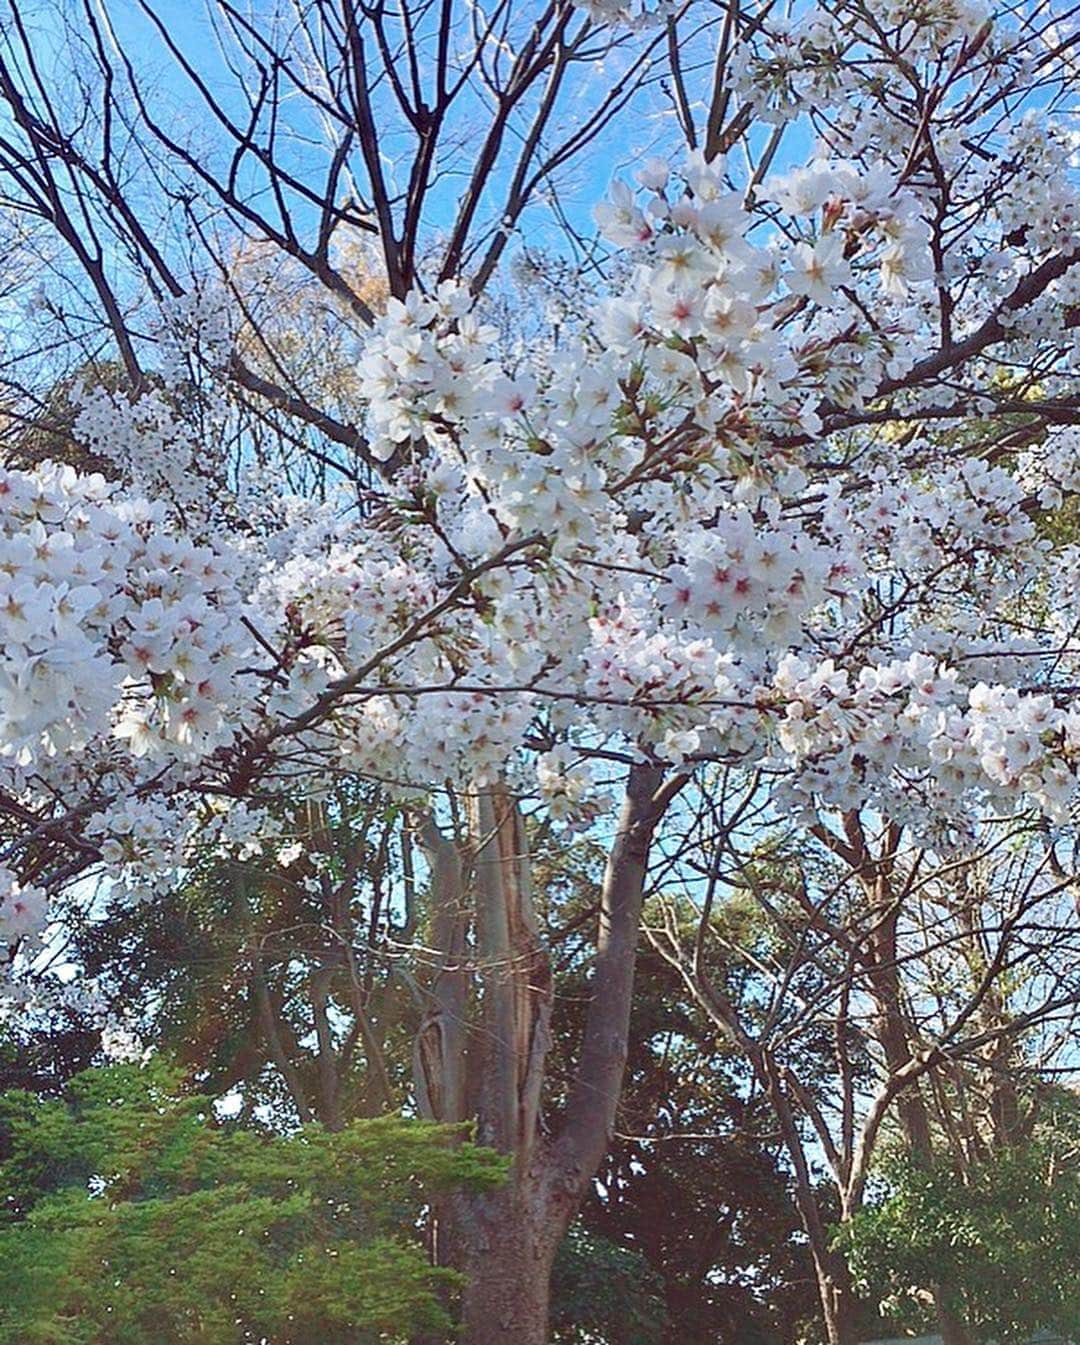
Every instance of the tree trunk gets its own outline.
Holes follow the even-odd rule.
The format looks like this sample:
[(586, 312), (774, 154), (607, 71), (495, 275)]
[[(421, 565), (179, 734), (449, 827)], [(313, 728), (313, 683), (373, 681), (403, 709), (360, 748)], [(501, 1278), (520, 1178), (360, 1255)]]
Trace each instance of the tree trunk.
[[(873, 962), (870, 972), (871, 990), (877, 1012), (877, 1035), (891, 1075), (900, 1076), (909, 1065), (917, 1042), (904, 1012), (899, 973), (897, 930), (899, 909), (893, 898), (889, 869), (891, 860), (884, 861), (866, 884), (867, 893), (882, 915), (874, 929), (871, 940)], [(914, 1161), (918, 1166), (928, 1166), (933, 1160), (933, 1141), (928, 1108), (917, 1083), (904, 1089), (897, 1098), (897, 1113)], [(941, 1266), (942, 1278), (930, 1286), (943, 1345), (974, 1345), (962, 1319), (949, 1307), (949, 1266)]]
[(457, 1231), (463, 1235), (459, 1265), (466, 1278), (462, 1304), (462, 1345), (547, 1345), (549, 1338), (549, 1309), (551, 1266), (561, 1233), (537, 1198), (526, 1197), (518, 1187), (468, 1201), (467, 1222), (459, 1221)]
[(857, 1345), (858, 1338), (854, 1298), (848, 1286), (837, 1283), (828, 1273), (818, 1269), (819, 1292), (822, 1302), (828, 1345)]
[(457, 1194), (436, 1214), (432, 1250), (437, 1261), (463, 1272), (463, 1345), (547, 1345), (551, 1271), (555, 1253), (607, 1149), (622, 1085), (639, 926), (653, 828), (686, 777), (665, 778), (655, 767), (632, 768), (601, 887), (596, 960), (581, 1052), (561, 1125), (549, 1136), (541, 1119), (554, 992), (551, 963), (534, 910), (526, 829), (518, 804), (502, 785), (492, 784), (469, 797), (469, 847), (466, 855), (425, 818), (418, 830), (432, 869), (433, 932), (440, 959), (413, 1057), (417, 1097), (422, 1114), (441, 1121), (476, 1120), (476, 1139), (511, 1158), (508, 1184), (493, 1194)]
[(793, 1169), (795, 1204), (810, 1246), (821, 1307), (829, 1345), (857, 1345), (856, 1328), (857, 1301), (845, 1258), (830, 1247), (827, 1229), (822, 1217), (805, 1149), (795, 1115), (775, 1062), (769, 1052), (762, 1050), (754, 1054), (752, 1063), (770, 1098)]

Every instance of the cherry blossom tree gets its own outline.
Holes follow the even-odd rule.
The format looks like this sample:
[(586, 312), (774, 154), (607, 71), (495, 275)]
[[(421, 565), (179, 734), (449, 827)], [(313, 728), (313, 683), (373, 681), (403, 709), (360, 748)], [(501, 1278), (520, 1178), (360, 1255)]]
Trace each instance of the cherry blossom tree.
[[(1071, 825), (1079, 747), (1076, 549), (1066, 524), (1080, 481), (1076, 372), (1080, 210), (1068, 116), (1076, 25), (1036, 4), (997, 15), (965, 0), (829, 1), (779, 17), (770, 4), (460, 6), (215, 8), (216, 65), (209, 70), (148, 2), (137, 8), (175, 75), (162, 87), (140, 65), (129, 19), (87, 4), (60, 43), (8, 0), (2, 25), (0, 175), (21, 247), (47, 259), (59, 279), (33, 302), (39, 336), (12, 331), (12, 401), (29, 417), (15, 378), (46, 337), (117, 355), (127, 384), (87, 386), (71, 430), (109, 477), (48, 463), (0, 477), (0, 920), (11, 996), (25, 1000), (52, 909), (95, 878), (150, 902), (206, 855), (279, 855), (311, 840), (305, 819), (342, 776), (376, 781), (409, 810), (427, 855), (433, 962), (416, 1049), (416, 1105), (436, 1120), (476, 1119), (479, 1137), (515, 1160), (501, 1192), (450, 1198), (438, 1212), (438, 1254), (466, 1271), (465, 1339), (544, 1342), (551, 1260), (602, 1159), (619, 1101), (641, 911), (655, 854), (707, 842), (685, 797), (720, 768), (744, 774), (755, 806), (826, 845), (854, 846), (845, 818), (875, 816), (938, 856), (965, 846), (989, 817), (1035, 812), (1063, 831)], [(588, 1012), (566, 1107), (555, 1117), (543, 1105), (554, 981), (535, 915), (525, 814), (606, 845)], [(251, 356), (254, 298), (231, 259), (251, 240), (310, 275), (353, 382), (324, 403), (311, 360), (293, 365), (271, 337)], [(594, 210), (602, 245), (586, 237), (572, 167), (634, 158)], [(351, 284), (338, 249), (369, 237), (378, 301)], [(318, 489), (281, 490), (298, 459), (318, 464)], [(889, 865), (877, 855), (855, 867), (870, 902)], [(547, 306), (529, 328), (506, 317), (524, 293)], [(75, 79), (73, 107), (54, 93), (58, 66)], [(518, 247), (517, 299), (498, 269)]]

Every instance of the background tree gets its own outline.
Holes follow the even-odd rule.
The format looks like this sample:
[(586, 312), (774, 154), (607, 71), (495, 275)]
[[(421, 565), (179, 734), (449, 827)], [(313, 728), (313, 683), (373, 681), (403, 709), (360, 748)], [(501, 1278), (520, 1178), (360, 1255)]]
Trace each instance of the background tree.
[(967, 1162), (942, 1157), (928, 1169), (895, 1158), (881, 1167), (881, 1183), (872, 1201), (842, 1231), (842, 1246), (865, 1293), (879, 1299), (902, 1326), (917, 1329), (933, 1320), (931, 1286), (937, 1281), (942, 1263), (949, 1265), (957, 1307), (978, 1338), (1021, 1341), (1044, 1329), (1069, 1339), (1080, 1324), (1080, 1309), (1072, 1269), (1080, 1216), (1076, 1164), (1076, 1098), (1064, 1090), (1048, 1098), (1032, 1138)]
[(642, 1256), (662, 1286), (666, 1313), (664, 1345), (688, 1339), (795, 1342), (801, 1324), (816, 1315), (812, 1264), (799, 1235), (799, 1224), (775, 1122), (755, 1089), (744, 1060), (700, 1013), (667, 964), (647, 949), (639, 961), (626, 1080), (612, 1143), (581, 1217), (586, 1227)]
[[(861, 1209), (878, 1144), (898, 1132), (911, 1164), (933, 1166), (939, 1130), (971, 1154), (978, 1129), (991, 1149), (1023, 1139), (1038, 1116), (1038, 1080), (1066, 1060), (1078, 1008), (1076, 929), (1069, 886), (1053, 874), (1041, 827), (1023, 823), (987, 828), (982, 845), (959, 852), (902, 846), (900, 829), (848, 812), (838, 835), (824, 818), (795, 850), (782, 827), (752, 825), (756, 793), (731, 793), (729, 779), (714, 802), (715, 845), (704, 888), (695, 886), (693, 856), (682, 875), (676, 863), (650, 918), (650, 942), (680, 973), (696, 1001), (744, 1058), (781, 1134), (795, 1180), (795, 1198), (812, 1252), (829, 1340), (855, 1341), (867, 1320), (830, 1230), (834, 1219), (849, 1220)], [(938, 1293), (947, 1331), (962, 1339), (946, 1257)], [(823, 1155), (833, 1190), (817, 1186), (814, 1152)], [(730, 975), (730, 966), (754, 968), (755, 976)], [(737, 917), (747, 904), (757, 918)]]
[(218, 1120), (211, 1098), (182, 1091), (178, 1074), (158, 1061), (152, 1068), (123, 1064), (78, 1075), (55, 1102), (20, 1091), (0, 1097), (0, 1179), (6, 1198), (0, 1221), (0, 1340), (11, 1342), (242, 1342), (257, 1337), (271, 1342), (410, 1340), (418, 1330), (450, 1326), (442, 1298), (455, 1276), (430, 1266), (414, 1231), (425, 1199), (449, 1184), (495, 1185), (504, 1178), (505, 1165), (494, 1156), (426, 1123), (393, 1119), (352, 1123), (335, 1134), (315, 1126), (287, 1137)]

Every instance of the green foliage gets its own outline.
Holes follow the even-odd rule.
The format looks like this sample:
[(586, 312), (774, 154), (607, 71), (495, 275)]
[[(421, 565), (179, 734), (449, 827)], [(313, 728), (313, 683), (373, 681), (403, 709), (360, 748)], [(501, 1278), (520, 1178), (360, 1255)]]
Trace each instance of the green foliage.
[[(413, 1038), (418, 1026), (417, 1002), (405, 978), (392, 974), (382, 941), (408, 943), (415, 933), (419, 904), (412, 886), (400, 900), (386, 868), (405, 844), (401, 809), (363, 781), (343, 780), (318, 807), (295, 798), (274, 809), (284, 836), (302, 841), (301, 853), (284, 865), (268, 855), (241, 860), (211, 856), (191, 865), (182, 885), (145, 904), (114, 899), (86, 920), (78, 909), (69, 913), (71, 960), (80, 966), (120, 1019), (144, 1041), (196, 1071), (202, 1087), (217, 1096), (237, 1088), (247, 1109), (283, 1130), (297, 1122), (297, 1092), (318, 1119), (333, 1126), (339, 1117), (374, 1116), (402, 1105), (411, 1092)], [(313, 985), (318, 985), (334, 1027), (333, 1049), (324, 1049), (311, 1032)], [(358, 1035), (354, 1008), (356, 979), (362, 981), (368, 1031)], [(280, 1039), (272, 1053), (267, 1045), (264, 1000), (269, 1002)], [(288, 1086), (276, 1061), (278, 1049), (287, 1056), (295, 1088)], [(314, 856), (332, 894), (315, 882)], [(324, 1087), (328, 1070), (334, 1073), (333, 1089)], [(257, 969), (251, 960), (253, 947), (260, 949)], [(342, 956), (346, 932), (351, 956)], [(376, 1050), (382, 1068), (372, 1068)]]
[(1080, 1284), (1075, 1273), (1080, 1237), (1080, 1176), (1074, 1150), (1064, 1163), (1056, 1146), (1040, 1142), (993, 1155), (986, 1161), (962, 1168), (944, 1162), (925, 1170), (898, 1161), (888, 1166), (884, 1196), (836, 1235), (861, 1290), (880, 1299), (902, 1327), (931, 1330), (934, 1320), (927, 1287), (943, 1280), (956, 1310), (976, 1338), (1008, 1342), (1026, 1341), (1036, 1329), (1053, 1330), (1070, 1339), (1080, 1339)]
[(174, 1070), (127, 1065), (84, 1072), (56, 1102), (17, 1091), (0, 1097), (0, 1345), (200, 1345), (401, 1342), (420, 1330), (445, 1330), (451, 1325), (444, 1302), (457, 1284), (452, 1272), (431, 1268), (414, 1233), (430, 1193), (462, 1185), (489, 1187), (503, 1180), (504, 1161), (443, 1127), (392, 1117), (356, 1122), (334, 1134), (314, 1125), (285, 1137), (217, 1122), (208, 1098), (184, 1094)]
[(607, 1345), (660, 1345), (667, 1320), (661, 1277), (650, 1267), (642, 1252), (622, 1247), (578, 1224), (572, 1227), (559, 1250), (553, 1273), (553, 1340), (561, 1345), (584, 1345), (602, 1340)]
[[(626, 1077), (616, 1133), (581, 1215), (581, 1225), (595, 1246), (642, 1263), (637, 1294), (594, 1289), (592, 1334), (557, 1336), (560, 1341), (597, 1340), (608, 1345), (737, 1341), (741, 1345), (791, 1345), (798, 1337), (799, 1323), (817, 1311), (812, 1268), (799, 1236), (787, 1178), (775, 1152), (775, 1140), (758, 1138), (775, 1128), (759, 1097), (750, 1096), (744, 1060), (719, 1039), (688, 999), (676, 973), (647, 948), (638, 957)], [(553, 1282), (554, 1321), (574, 1323), (589, 1292), (586, 1278), (574, 1269), (584, 1254), (571, 1243), (557, 1260)], [(587, 990), (569, 979), (556, 1030), (555, 1054), (573, 1052)], [(741, 968), (717, 963), (710, 971), (732, 996), (739, 991)], [(660, 1319), (641, 1291), (653, 1294), (654, 1283), (664, 1308)], [(605, 1264), (606, 1252), (596, 1250), (596, 1265)]]

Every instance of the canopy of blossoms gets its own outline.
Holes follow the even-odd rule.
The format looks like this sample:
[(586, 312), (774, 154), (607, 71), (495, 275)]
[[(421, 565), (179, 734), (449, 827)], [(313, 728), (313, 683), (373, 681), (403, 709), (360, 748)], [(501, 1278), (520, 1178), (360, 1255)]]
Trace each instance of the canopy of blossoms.
[[(1036, 399), (1051, 405), (1075, 388), (1080, 268), (1080, 203), (1069, 173), (1070, 147), (1023, 119), (999, 151), (1024, 170), (1006, 198), (993, 195), (994, 166), (943, 135), (937, 145), (961, 227), (941, 233), (935, 182), (910, 171), (879, 102), (851, 115), (842, 155), (823, 149), (805, 166), (746, 185), (719, 158), (645, 163), (635, 182), (615, 181), (595, 220), (626, 265), (587, 326), (524, 357), (506, 346), (467, 287), (447, 281), (388, 303), (357, 361), (370, 453), (385, 473), (362, 511), (301, 500), (267, 504), (255, 475), (228, 498), (160, 391), (131, 402), (100, 390), (86, 394), (78, 429), (86, 444), (117, 463), (126, 485), (58, 466), (0, 473), (0, 787), (13, 836), (0, 855), (0, 946), (31, 948), (47, 925), (46, 895), (93, 871), (142, 895), (175, 878), (192, 846), (255, 847), (275, 844), (274, 801), (316, 793), (342, 771), (372, 777), (411, 797), (503, 776), (571, 822), (596, 815), (606, 776), (646, 758), (683, 772), (719, 760), (759, 769), (779, 815), (868, 804), (925, 832), (961, 827), (981, 812), (1033, 806), (1060, 820), (1074, 800), (1080, 744), (1077, 552), (1050, 524), (1080, 487), (1080, 433), (1067, 424), (1027, 437), (999, 424), (976, 437), (970, 427), (1023, 409), (987, 351), (1043, 371)], [(844, 82), (829, 84), (829, 16), (814, 11), (739, 68), (744, 93), (775, 121), (825, 96), (844, 107)], [(934, 47), (970, 48), (983, 16), (944, 4)], [(227, 359), (229, 315), (210, 316), (222, 354)]]

